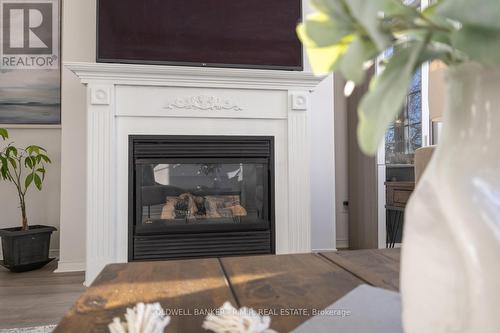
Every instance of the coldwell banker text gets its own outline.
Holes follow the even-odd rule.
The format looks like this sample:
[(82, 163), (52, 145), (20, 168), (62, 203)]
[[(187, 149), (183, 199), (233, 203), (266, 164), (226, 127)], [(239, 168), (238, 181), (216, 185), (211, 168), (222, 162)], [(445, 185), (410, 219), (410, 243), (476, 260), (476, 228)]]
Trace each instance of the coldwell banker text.
[(59, 67), (59, 9), (57, 0), (0, 0), (0, 15), (2, 22), (0, 25), (1, 30), (1, 57), (0, 68), (7, 69), (54, 69)]

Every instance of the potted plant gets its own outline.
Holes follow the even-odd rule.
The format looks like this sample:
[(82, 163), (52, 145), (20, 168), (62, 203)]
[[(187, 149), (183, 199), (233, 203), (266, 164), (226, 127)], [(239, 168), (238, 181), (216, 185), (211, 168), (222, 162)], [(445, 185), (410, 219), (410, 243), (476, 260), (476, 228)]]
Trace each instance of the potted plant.
[[(13, 184), (16, 190), (20, 206), (21, 220), (21, 226), (19, 227), (0, 229), (0, 236), (2, 240), (3, 261), (1, 264), (5, 267), (14, 272), (21, 272), (40, 268), (50, 261), (49, 255), (50, 239), (52, 232), (56, 230), (55, 227), (38, 225), (29, 226), (26, 210), (26, 196), (30, 188), (34, 187), (41, 191), (46, 171), (45, 166), (51, 162), (44, 148), (35, 145), (31, 145), (24, 148), (15, 147), (13, 143), (9, 143), (0, 150), (0, 179)], [(0, 129), (0, 137), (4, 142), (8, 137), (8, 132), (4, 129)]]
[(365, 69), (376, 64), (381, 53), (389, 56), (370, 84), (369, 90), (359, 104), (358, 140), (362, 150), (369, 155), (375, 154), (389, 124), (401, 110), (414, 71), (426, 62), (439, 60), (447, 66), (446, 78), (447, 92), (442, 135), (439, 145), (406, 207), (403, 240), (401, 270), (401, 289), (404, 331), (409, 333), (426, 332), (497, 332), (500, 325), (500, 282), (500, 264), (500, 155), (500, 0), (438, 0), (420, 11), (417, 5), (405, 5), (421, 1), (383, 0), (311, 0), (316, 10), (298, 28), (298, 34), (306, 48), (314, 71), (320, 73), (335, 71), (342, 73), (352, 87), (365, 81)]

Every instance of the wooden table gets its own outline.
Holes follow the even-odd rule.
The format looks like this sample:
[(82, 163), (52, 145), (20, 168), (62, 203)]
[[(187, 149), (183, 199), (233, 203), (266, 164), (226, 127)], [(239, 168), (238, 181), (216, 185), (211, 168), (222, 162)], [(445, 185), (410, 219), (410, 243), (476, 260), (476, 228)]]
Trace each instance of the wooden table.
[(364, 283), (392, 290), (399, 290), (399, 249), (380, 250), (367, 250), (273, 256), (234, 257), (175, 261), (149, 262), (137, 262), (125, 264), (114, 264), (107, 266), (61, 321), (54, 332), (108, 332), (107, 325), (115, 317), (122, 316), (127, 308), (139, 302), (158, 302), (172, 313), (172, 321), (165, 332), (205, 332), (201, 326), (207, 311), (218, 309), (226, 300), (238, 307), (247, 306), (272, 316), (272, 328), (280, 332), (288, 332), (309, 318), (314, 310), (321, 310), (333, 303), (359, 285)]

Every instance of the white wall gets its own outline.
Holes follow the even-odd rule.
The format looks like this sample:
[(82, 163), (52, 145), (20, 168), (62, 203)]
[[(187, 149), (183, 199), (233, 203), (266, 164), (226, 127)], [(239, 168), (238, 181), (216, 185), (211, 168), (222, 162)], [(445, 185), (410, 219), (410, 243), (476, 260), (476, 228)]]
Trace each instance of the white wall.
[(349, 197), (348, 194), (348, 125), (347, 102), (344, 93), (345, 80), (339, 76), (335, 76), (334, 83), (334, 117), (335, 139), (335, 185), (336, 229), (337, 248), (346, 248), (349, 246), (348, 235), (348, 206), (344, 206), (344, 202), (348, 202)]
[[(14, 142), (17, 147), (25, 147), (31, 144), (35, 144), (46, 148), (53, 163), (47, 167), (47, 172), (43, 190), (40, 192), (33, 188), (27, 193), (27, 207), (28, 223), (31, 225), (39, 224), (53, 226), (59, 229), (60, 185), (60, 175), (61, 161), (60, 150), (61, 137), (60, 139), (61, 130), (56, 126), (40, 126), (36, 127), (30, 126), (6, 126), (0, 125), (0, 127), (6, 127), (9, 131), (9, 138), (7, 142)], [(21, 220), (17, 193), (13, 185), (0, 180), (0, 228), (13, 227), (20, 226)], [(53, 234), (51, 241), (51, 256), (57, 255), (57, 250), (59, 247), (59, 231)]]
[(445, 82), (444, 75), (446, 69), (444, 65), (440, 62), (434, 61), (429, 67), (429, 96), (428, 94), (429, 102), (429, 118), (432, 120), (441, 120), (444, 110), (445, 99), (446, 93), (446, 86)]
[[(86, 90), (73, 73), (64, 68), (62, 74), (62, 131), (61, 208), (61, 258), (58, 271), (84, 270), (85, 254), (85, 227), (86, 151), (86, 117), (85, 112)], [(96, 6), (95, 0), (63, 0), (62, 43), (62, 62), (75, 61), (95, 62)]]
[[(337, 209), (335, 204), (336, 198), (335, 188), (336, 184), (335, 173), (335, 148), (334, 109), (334, 82), (333, 75), (329, 75), (317, 88), (313, 94), (312, 111), (310, 115), (311, 135), (311, 187), (312, 191), (311, 198), (312, 223), (311, 228), (311, 244), (313, 250), (335, 250), (337, 246), (336, 243), (336, 213)], [(309, 0), (303, 0), (303, 17), (305, 18), (312, 10)], [(304, 49), (304, 71), (311, 71), (311, 67), (308, 61), (306, 53)]]
[(336, 216), (335, 197), (335, 150), (334, 111), (334, 100), (333, 96), (334, 90), (333, 75), (330, 75), (319, 85), (313, 94), (312, 107), (312, 111), (310, 116), (311, 128), (311, 205), (312, 219), (311, 232), (312, 236), (311, 243), (313, 250), (332, 250), (336, 249), (336, 233), (335, 220)]

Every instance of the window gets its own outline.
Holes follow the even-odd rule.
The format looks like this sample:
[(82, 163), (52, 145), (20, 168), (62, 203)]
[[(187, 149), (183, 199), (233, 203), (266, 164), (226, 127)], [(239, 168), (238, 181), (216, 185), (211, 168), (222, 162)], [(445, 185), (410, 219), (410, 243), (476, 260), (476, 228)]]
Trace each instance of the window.
[(386, 133), (385, 142), (385, 152), (386, 164), (413, 164), (415, 150), (422, 146), (422, 76), (421, 69), (418, 69), (412, 79), (409, 91), (402, 111), (391, 125)]

